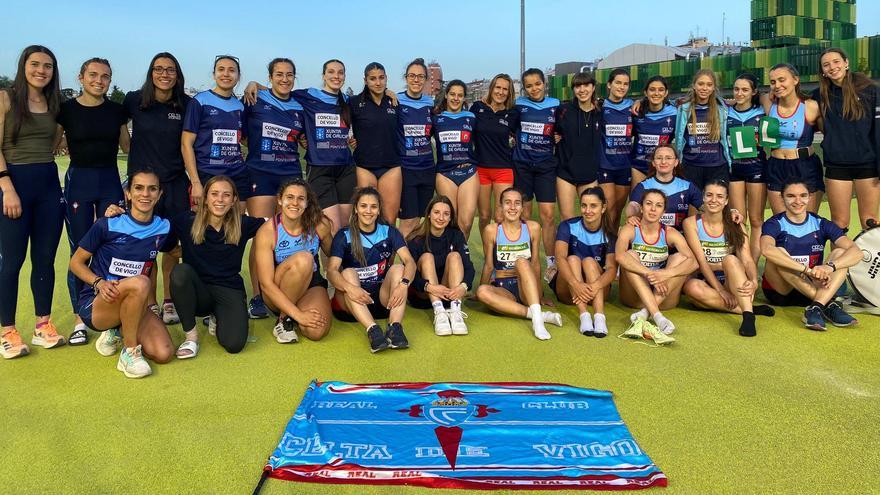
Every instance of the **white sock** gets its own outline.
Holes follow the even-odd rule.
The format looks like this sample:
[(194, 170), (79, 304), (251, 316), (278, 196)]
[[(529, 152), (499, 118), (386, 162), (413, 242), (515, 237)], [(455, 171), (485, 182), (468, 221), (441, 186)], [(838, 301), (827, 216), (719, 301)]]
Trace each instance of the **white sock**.
[(527, 316), (532, 320), (533, 333), (539, 340), (547, 340), (551, 338), (544, 325), (544, 315), (541, 310), (541, 306), (538, 304), (530, 305)]
[(442, 301), (434, 301), (436, 302), (432, 302), (432, 306), (435, 313), (443, 312), (444, 311), (444, 307)]
[(585, 312), (580, 314), (580, 325), (579, 329), (581, 333), (594, 333), (594, 328), (590, 313)]
[(657, 325), (661, 332), (667, 335), (671, 334), (676, 329), (672, 322), (659, 311), (653, 315), (653, 320)]
[(605, 315), (602, 313), (596, 313), (594, 316), (594, 324), (595, 328), (594, 332), (598, 334), (602, 334), (607, 335), (608, 329), (606, 323)]
[(649, 316), (647, 309), (643, 308), (642, 309), (632, 314), (631, 314), (630, 318), (631, 322), (635, 322), (637, 319), (641, 317), (643, 319), (647, 320)]
[(531, 319), (535, 319), (535, 315), (541, 315), (541, 319), (543, 317), (540, 304), (536, 304), (528, 306), (527, 317), (527, 318)]
[(460, 311), (461, 309), (461, 301), (459, 300), (452, 300), (450, 304), (450, 309), (454, 311)]
[(545, 258), (546, 264), (548, 268), (553, 267), (555, 267), (556, 263), (556, 259), (555, 256), (546, 256)]
[(74, 330), (75, 331), (83, 330), (87, 330), (87, 326), (83, 323), (79, 323), (75, 325)]
[(561, 315), (555, 312), (548, 312), (542, 312), (542, 318), (544, 323), (550, 323), (560, 327), (562, 326), (562, 322)]

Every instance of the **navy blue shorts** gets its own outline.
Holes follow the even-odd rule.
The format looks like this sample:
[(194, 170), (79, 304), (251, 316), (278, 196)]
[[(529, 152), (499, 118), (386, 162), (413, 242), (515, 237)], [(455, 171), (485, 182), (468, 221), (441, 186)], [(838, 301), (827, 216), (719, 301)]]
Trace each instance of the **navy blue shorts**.
[(394, 166), (383, 167), (376, 167), (358, 166), (358, 168), (368, 171), (375, 176), (378, 181), (383, 175), (392, 170), (400, 168), (399, 164)]
[[(234, 184), (240, 201), (243, 201), (252, 196), (251, 191), (251, 184), (249, 174), (246, 168), (244, 171), (234, 176), (228, 176)], [(200, 182), (204, 188), (207, 183), (214, 175), (199, 171), (198, 173)]]
[(556, 167), (555, 163), (551, 162), (536, 164), (531, 164), (520, 162), (514, 162), (514, 186), (522, 192), (524, 201), (530, 201), (534, 198), (540, 203), (554, 203), (556, 200)]
[(814, 154), (806, 158), (784, 159), (770, 157), (767, 164), (767, 178), (768, 190), (776, 192), (781, 192), (783, 184), (791, 179), (797, 179), (805, 182), (809, 192), (824, 191), (825, 189), (823, 178), (822, 162), (817, 155)]
[(734, 162), (731, 168), (730, 177), (730, 182), (735, 182), (758, 183), (762, 184), (766, 183), (766, 164), (761, 162), (746, 163), (744, 164)]
[(601, 184), (605, 184), (612, 183), (621, 186), (629, 186), (631, 182), (631, 169), (615, 169), (611, 170), (600, 168), (598, 174), (598, 182)]
[(249, 169), (250, 189), (250, 197), (261, 196), (276, 196), (282, 184), (291, 179), (297, 178), (302, 179), (302, 173), (287, 175), (279, 175), (265, 172), (253, 169)]
[[(387, 319), (390, 314), (390, 310), (381, 304), (379, 292), (381, 288), (381, 283), (372, 286), (364, 287), (374, 302), (366, 306), (374, 319)], [(331, 300), (331, 308), (334, 316), (337, 320), (345, 322), (357, 322), (356, 318), (350, 313), (338, 299), (335, 295)]]
[(412, 169), (402, 168), (402, 182), (400, 219), (412, 219), (424, 216), (427, 207), (434, 195), (436, 175), (434, 168), (426, 169)]
[[(716, 278), (722, 285), (726, 283), (726, 277), (725, 272), (719, 270), (713, 272)], [(700, 280), (706, 281), (705, 277), (699, 271), (693, 276)]]
[(648, 162), (634, 161), (631, 165), (631, 169), (638, 171), (647, 176), (649, 172), (649, 166)]
[(705, 167), (690, 165), (686, 165), (683, 167), (685, 179), (693, 183), (701, 192), (707, 183), (717, 180), (721, 180), (726, 182), (730, 182), (730, 167), (725, 163), (724, 165)]
[(97, 296), (85, 296), (80, 298), (78, 305), (77, 315), (81, 318), (84, 324), (93, 330), (100, 332), (108, 329), (102, 329), (96, 328), (92, 321), (92, 313), (94, 301)]
[(476, 166), (473, 164), (467, 164), (439, 173), (443, 176), (451, 180), (456, 186), (460, 187), (463, 183), (476, 174)]
[(497, 278), (493, 281), (492, 285), (496, 287), (502, 288), (506, 290), (512, 294), (515, 298), (516, 302), (522, 304), (518, 283), (518, 278), (514, 277), (509, 277), (505, 278)]

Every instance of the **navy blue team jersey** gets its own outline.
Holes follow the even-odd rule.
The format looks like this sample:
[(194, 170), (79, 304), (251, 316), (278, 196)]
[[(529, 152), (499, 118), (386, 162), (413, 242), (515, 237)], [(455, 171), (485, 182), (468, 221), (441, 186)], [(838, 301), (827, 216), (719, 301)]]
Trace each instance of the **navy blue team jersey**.
[(244, 107), (239, 100), (233, 97), (223, 97), (209, 90), (197, 94), (187, 107), (183, 129), (196, 135), (194, 150), (198, 171), (213, 176), (218, 175), (237, 176), (244, 172), (245, 167), (240, 146), (245, 131), (242, 120)]
[(602, 105), (603, 133), (604, 137), (600, 168), (604, 170), (625, 170), (631, 168), (630, 156), (632, 152), (633, 136), (633, 117), (631, 111), (633, 103), (631, 99), (626, 98), (616, 103), (606, 99)]
[[(92, 254), (89, 267), (96, 275), (108, 281), (119, 280), (139, 275), (149, 276), (159, 251), (170, 251), (177, 243), (176, 238), (170, 235), (170, 221), (154, 216), (149, 223), (140, 223), (127, 213), (110, 219), (106, 217), (99, 218), (80, 241), (79, 247)], [(79, 295), (80, 305), (85, 301), (91, 301), (95, 296), (93, 288), (85, 284)]]
[[(761, 105), (756, 105), (745, 111), (739, 111), (733, 106), (728, 106), (728, 113), (727, 126), (728, 130), (732, 129), (736, 127), (749, 126), (754, 127), (756, 135), (756, 142), (758, 142), (757, 134), (759, 131), (759, 120), (766, 115)], [(749, 165), (760, 164), (766, 161), (766, 155), (763, 147), (758, 146), (758, 156), (756, 157), (737, 159), (733, 160), (733, 165)]]
[[(726, 159), (720, 141), (712, 141), (709, 135), (710, 133), (708, 118), (709, 107), (705, 105), (695, 105), (696, 123), (687, 122), (684, 131), (684, 145), (682, 153), (682, 161), (685, 165), (703, 167), (712, 167), (726, 165)], [(721, 137), (726, 139), (726, 135)]]
[(615, 244), (610, 242), (604, 231), (600, 228), (595, 231), (589, 230), (583, 221), (583, 217), (574, 217), (562, 222), (557, 229), (556, 240), (566, 242), (568, 246), (568, 256), (574, 255), (582, 260), (589, 257), (595, 259), (600, 266), (605, 266), (607, 255), (615, 252)]
[(835, 242), (839, 238), (845, 235), (844, 231), (834, 223), (813, 213), (807, 213), (807, 217), (804, 222), (799, 224), (795, 223), (786, 216), (785, 211), (773, 216), (762, 225), (762, 236), (771, 236), (775, 241), (776, 247), (785, 249), (791, 258), (806, 267), (814, 267), (822, 264), (823, 260), (825, 245), (827, 241)]
[(630, 200), (640, 204), (645, 190), (650, 189), (660, 189), (667, 197), (665, 211), (660, 220), (662, 224), (673, 227), (681, 232), (683, 220), (687, 217), (690, 205), (698, 209), (703, 205), (702, 193), (691, 181), (675, 176), (671, 182), (662, 182), (654, 176), (646, 179), (635, 186), (630, 195)]
[(305, 156), (309, 166), (342, 166), (351, 165), (352, 155), (348, 144), (349, 128), (343, 119), (337, 96), (315, 88), (304, 89), (292, 91), (292, 97), (302, 106), (308, 146)]
[(271, 174), (285, 176), (302, 174), (298, 149), (298, 139), (304, 128), (303, 108), (293, 97), (283, 101), (268, 90), (259, 90), (255, 105), (245, 107), (244, 113), (248, 138), (248, 153), (246, 164), (249, 168)]
[(633, 123), (633, 143), (631, 157), (633, 167), (643, 171), (648, 171), (650, 163), (650, 157), (658, 146), (668, 144), (674, 139), (677, 108), (667, 103), (659, 112), (646, 112), (644, 117), (635, 117)]
[(534, 101), (526, 97), (518, 97), (511, 115), (510, 126), (515, 134), (515, 143), (513, 153), (513, 159), (518, 162), (529, 164), (542, 164), (548, 162), (555, 162), (554, 152), (555, 142), (553, 137), (556, 120), (556, 111), (560, 104), (558, 98), (546, 97), (541, 101)]
[(463, 164), (471, 164), (475, 162), (472, 138), (475, 124), (475, 115), (467, 110), (456, 113), (446, 111), (433, 116), (433, 132), (437, 147), (437, 164), (438, 172), (444, 172)]
[(398, 120), (398, 136), (400, 160), (403, 168), (422, 170), (431, 169), (435, 167), (431, 138), (432, 120), (431, 111), (434, 103), (431, 98), (424, 94), (418, 99), (410, 98), (404, 90), (397, 94), (399, 103)]
[(377, 224), (376, 228), (372, 233), (360, 232), (360, 240), (363, 248), (366, 265), (362, 266), (358, 260), (353, 257), (351, 246), (351, 235), (349, 227), (341, 228), (334, 237), (331, 250), (331, 257), (338, 257), (342, 259), (341, 269), (353, 268), (357, 273), (362, 288), (370, 292), (377, 290), (384, 280), (387, 272), (394, 262), (394, 258), (398, 250), (407, 246), (400, 232), (394, 227), (384, 224)]

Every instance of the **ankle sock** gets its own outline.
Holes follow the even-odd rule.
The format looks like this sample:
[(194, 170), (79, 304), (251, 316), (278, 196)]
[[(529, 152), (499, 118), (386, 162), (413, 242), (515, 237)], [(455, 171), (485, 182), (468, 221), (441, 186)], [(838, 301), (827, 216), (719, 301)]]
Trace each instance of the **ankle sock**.
[(432, 306), (435, 313), (438, 312), (443, 312), (444, 308), (442, 301), (435, 301), (437, 302), (432, 302)]
[(594, 332), (594, 328), (592, 319), (590, 313), (586, 312), (580, 314), (580, 328), (579, 326), (580, 333), (587, 335), (592, 335)]
[(739, 329), (739, 335), (746, 337), (751, 337), (756, 336), (755, 318), (755, 314), (751, 312), (742, 312), (743, 320), (741, 325)]

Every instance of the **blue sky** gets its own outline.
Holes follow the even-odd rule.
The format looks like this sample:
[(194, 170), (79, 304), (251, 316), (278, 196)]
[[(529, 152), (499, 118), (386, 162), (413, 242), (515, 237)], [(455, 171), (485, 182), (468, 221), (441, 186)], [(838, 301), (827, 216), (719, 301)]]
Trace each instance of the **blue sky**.
[[(82, 61), (95, 55), (110, 59), (114, 72), (114, 83), (127, 91), (141, 86), (150, 58), (158, 51), (174, 52), (182, 64), (188, 87), (209, 88), (213, 56), (228, 52), (241, 58), (243, 80), (267, 80), (266, 63), (275, 56), (292, 57), (298, 68), (297, 88), (320, 84), (321, 63), (330, 58), (342, 59), (348, 70), (347, 85), (359, 90), (362, 85), (362, 68), (374, 59), (388, 69), (391, 87), (400, 90), (405, 63), (417, 56), (442, 63), (445, 79), (459, 78), (468, 81), (502, 72), (519, 72), (519, 0), (473, 0), (462, 2), (381, 1), (367, 2), (340, 0), (333, 2), (300, 1), (248, 3), (217, 0), (210, 3), (160, 0), (139, 3), (92, 1), (88, 10), (71, 2), (6, 0), (0, 31), (0, 75), (13, 76), (20, 49), (33, 42), (49, 46), (59, 58), (62, 86), (79, 88), (75, 77)], [(567, 60), (589, 61), (633, 42), (678, 44), (685, 42), (692, 32), (720, 42), (722, 33), (722, 12), (727, 16), (725, 35), (733, 42), (749, 42), (750, 0), (683, 0), (662, 3), (655, 0), (526, 0), (527, 66), (546, 68)], [(858, 0), (858, 36), (880, 33), (880, 0)]]

